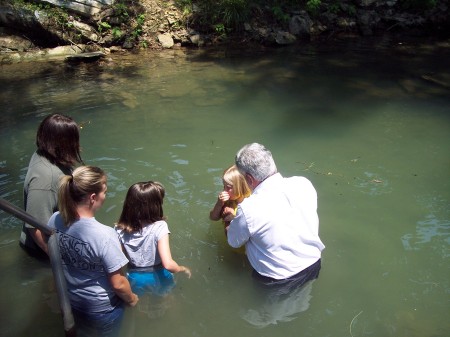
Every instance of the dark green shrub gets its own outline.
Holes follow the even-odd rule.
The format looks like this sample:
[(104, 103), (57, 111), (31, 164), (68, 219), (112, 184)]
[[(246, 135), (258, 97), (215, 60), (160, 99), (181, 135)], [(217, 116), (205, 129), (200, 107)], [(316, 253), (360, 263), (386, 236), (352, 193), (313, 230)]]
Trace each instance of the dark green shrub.
[(248, 8), (248, 2), (245, 0), (224, 0), (221, 5), (223, 16), (223, 22), (225, 26), (234, 29), (239, 30), (242, 25), (248, 18), (249, 9)]
[(419, 11), (431, 9), (435, 7), (436, 7), (438, 0), (400, 0), (399, 2), (402, 7), (402, 8), (414, 11)]

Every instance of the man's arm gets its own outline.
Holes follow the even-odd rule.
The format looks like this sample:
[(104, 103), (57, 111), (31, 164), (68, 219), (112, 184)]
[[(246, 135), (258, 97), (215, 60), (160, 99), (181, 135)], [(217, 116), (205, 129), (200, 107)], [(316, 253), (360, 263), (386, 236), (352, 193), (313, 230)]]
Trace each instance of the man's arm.
[(242, 211), (240, 207), (238, 206), (236, 217), (233, 219), (228, 227), (226, 227), (227, 239), (229, 245), (234, 248), (238, 248), (245, 244), (250, 238), (250, 234), (245, 216)]

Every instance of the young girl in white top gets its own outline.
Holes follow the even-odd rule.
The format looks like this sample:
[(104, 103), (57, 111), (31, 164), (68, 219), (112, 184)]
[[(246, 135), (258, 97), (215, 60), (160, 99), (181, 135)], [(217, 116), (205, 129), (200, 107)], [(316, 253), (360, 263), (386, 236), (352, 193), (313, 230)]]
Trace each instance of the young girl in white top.
[(175, 262), (172, 257), (169, 242), (169, 230), (163, 214), (163, 201), (165, 194), (165, 188), (158, 182), (148, 181), (133, 184), (128, 190), (121, 215), (115, 228), (118, 234), (124, 250), (130, 261), (128, 275), (132, 287), (138, 294), (147, 291), (160, 295), (167, 293), (174, 285), (172, 273), (184, 272), (189, 278), (191, 274), (190, 269)]

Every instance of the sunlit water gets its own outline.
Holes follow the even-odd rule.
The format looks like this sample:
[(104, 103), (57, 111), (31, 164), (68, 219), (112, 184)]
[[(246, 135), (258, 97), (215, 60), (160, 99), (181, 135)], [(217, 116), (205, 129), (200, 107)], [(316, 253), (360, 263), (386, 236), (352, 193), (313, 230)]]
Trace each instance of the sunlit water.
[[(425, 337), (449, 335), (450, 179), (450, 49), (436, 44), (410, 46), (406, 43), (393, 48), (358, 45), (245, 52), (217, 51), (172, 51), (113, 57), (113, 63), (72, 66), (60, 61), (2, 66), (0, 89), (1, 111), (0, 196), (22, 208), (23, 183), (29, 159), (35, 148), (34, 141), (37, 126), (45, 115), (56, 112), (70, 115), (82, 125), (81, 138), (85, 163), (102, 167), (108, 174), (108, 197), (96, 218), (110, 226), (117, 220), (127, 188), (136, 181), (155, 180), (162, 182), (167, 190), (164, 208), (171, 231), (171, 249), (176, 261), (193, 269), (192, 279), (176, 274), (176, 288), (166, 297), (143, 296), (137, 308), (127, 310), (122, 336), (220, 337), (285, 336), (390, 336)], [(221, 188), (221, 172), (233, 162), (236, 151), (243, 145), (254, 141), (261, 142), (271, 149), (281, 173), (286, 176), (301, 175), (308, 177), (317, 188), (319, 199), (320, 235), (326, 246), (320, 276), (315, 282), (289, 295), (271, 296), (255, 286), (247, 259), (227, 246), (221, 224), (209, 221), (208, 214)], [(1, 211), (0, 252), (0, 336), (63, 336), (63, 326), (49, 267), (27, 256), (18, 246), (21, 222)]]

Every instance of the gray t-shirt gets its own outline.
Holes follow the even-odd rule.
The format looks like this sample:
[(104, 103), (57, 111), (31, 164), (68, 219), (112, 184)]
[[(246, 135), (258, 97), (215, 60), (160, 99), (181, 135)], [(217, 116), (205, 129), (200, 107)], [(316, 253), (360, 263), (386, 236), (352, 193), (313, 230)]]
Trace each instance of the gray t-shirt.
[(107, 275), (118, 270), (127, 264), (128, 260), (121, 250), (120, 243), (113, 228), (101, 224), (94, 218), (81, 218), (68, 227), (64, 224), (60, 213), (56, 212), (49, 220), (49, 226), (56, 229), (59, 246), (72, 307), (80, 311), (88, 313), (102, 313), (112, 311), (121, 301), (112, 288)]
[[(49, 219), (57, 209), (57, 193), (59, 185), (60, 177), (66, 174), (70, 174), (70, 169), (61, 170), (61, 168), (51, 163), (44, 157), (39, 155), (35, 152), (31, 158), (24, 183), (24, 210), (42, 223), (46, 225)], [(28, 232), (28, 229), (34, 227), (25, 223), (22, 229), (20, 240), (22, 244), (31, 249), (42, 251), (34, 242)]]
[(158, 252), (157, 245), (159, 240), (164, 236), (170, 234), (167, 223), (162, 220), (147, 225), (143, 227), (141, 232), (127, 233), (116, 226), (115, 229), (130, 261), (131, 267), (151, 267), (161, 263), (161, 259)]

